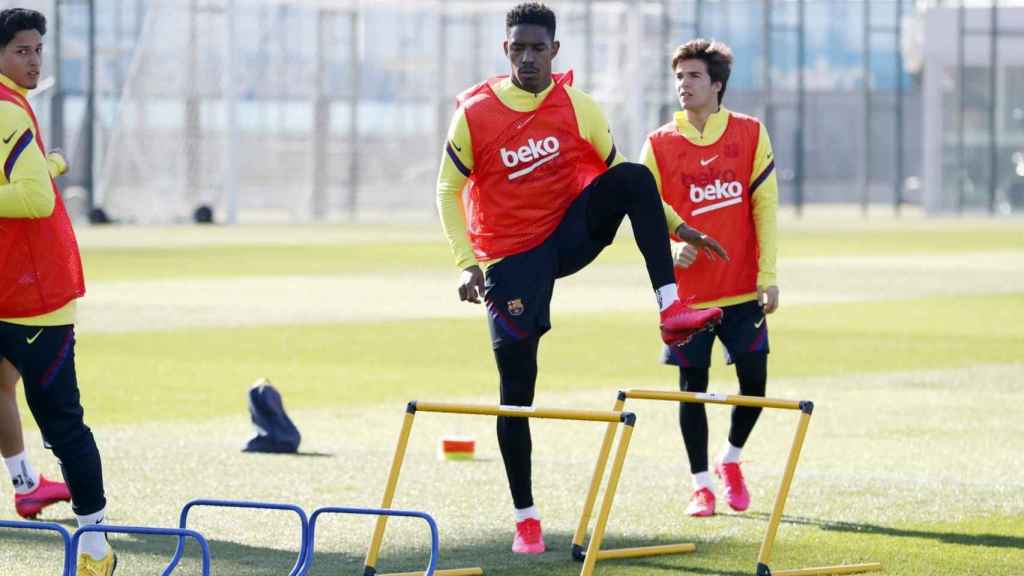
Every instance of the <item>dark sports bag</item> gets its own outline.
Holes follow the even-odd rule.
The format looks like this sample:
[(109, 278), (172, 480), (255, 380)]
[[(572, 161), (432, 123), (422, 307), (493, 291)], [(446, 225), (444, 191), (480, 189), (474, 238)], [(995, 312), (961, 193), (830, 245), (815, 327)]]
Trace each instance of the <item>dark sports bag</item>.
[(255, 428), (255, 435), (247, 441), (243, 452), (285, 453), (296, 453), (301, 441), (301, 434), (285, 411), (280, 393), (265, 379), (261, 379), (248, 391), (248, 404), (252, 422)]

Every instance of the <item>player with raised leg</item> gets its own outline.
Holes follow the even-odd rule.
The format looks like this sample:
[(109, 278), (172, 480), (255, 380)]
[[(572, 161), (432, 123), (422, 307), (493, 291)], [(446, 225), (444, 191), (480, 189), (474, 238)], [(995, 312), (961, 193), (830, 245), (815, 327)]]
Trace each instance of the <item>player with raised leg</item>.
[[(572, 73), (552, 74), (552, 61), (558, 53), (555, 14), (543, 4), (530, 2), (518, 5), (507, 12), (504, 51), (510, 63), (511, 76), (490, 78), (464, 92), (451, 122), (437, 185), (438, 204), (444, 230), (462, 273), (457, 290), (462, 301), (485, 303), (499, 376), (501, 405), (530, 406), (534, 400), (539, 339), (550, 327), (549, 305), (556, 279), (575, 273), (591, 262), (612, 240), (627, 215), (660, 309), (661, 335), (666, 345), (675, 346), (720, 320), (721, 311), (715, 308), (692, 309), (678, 299), (666, 221), (679, 224), (679, 217), (662, 203), (649, 169), (626, 161), (616, 151), (604, 113), (590, 96), (571, 86)], [(497, 434), (515, 509), (516, 530), (512, 546), (515, 553), (539, 554), (545, 550), (538, 510), (534, 503), (531, 480), (531, 438), (528, 418), (498, 417)], [(700, 247), (712, 247), (714, 241), (695, 239)]]

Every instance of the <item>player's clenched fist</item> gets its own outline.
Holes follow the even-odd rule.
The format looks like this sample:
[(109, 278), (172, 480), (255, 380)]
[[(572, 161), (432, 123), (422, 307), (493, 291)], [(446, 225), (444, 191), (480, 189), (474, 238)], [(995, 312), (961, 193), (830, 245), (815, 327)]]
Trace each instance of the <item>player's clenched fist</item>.
[(484, 275), (481, 269), (478, 265), (474, 265), (462, 270), (458, 289), (460, 300), (478, 304), (484, 293)]

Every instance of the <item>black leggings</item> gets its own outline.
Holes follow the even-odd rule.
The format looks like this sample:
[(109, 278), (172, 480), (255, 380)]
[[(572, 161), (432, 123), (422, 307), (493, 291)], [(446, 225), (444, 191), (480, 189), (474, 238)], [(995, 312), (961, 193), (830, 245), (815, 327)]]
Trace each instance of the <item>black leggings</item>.
[(42, 433), (44, 441), (58, 459), (72, 498), (74, 512), (79, 515), (87, 515), (103, 510), (105, 502), (100, 455), (90, 429), (84, 424), (75, 368), (75, 335), (73, 325), (46, 327), (16, 325), (0, 321), (0, 356), (10, 360), (22, 377), (27, 403)]
[[(565, 221), (555, 234), (566, 235), (555, 240), (561, 240), (557, 276), (567, 276), (586, 266), (613, 239), (625, 216), (629, 216), (636, 244), (644, 258), (652, 287), (656, 289), (675, 282), (666, 221), (654, 178), (646, 166), (633, 163), (621, 163), (598, 177), (588, 186), (584, 209), (585, 227), (574, 226), (578, 221)], [(522, 340), (501, 339), (494, 351), (500, 377), (500, 396), (502, 405), (532, 406), (537, 375), (537, 354), (540, 335), (534, 334)], [(497, 422), (497, 435), (515, 507), (520, 509), (532, 506), (531, 461), (532, 445), (528, 418), (498, 417)], [(574, 249), (588, 245), (591, 249)], [(571, 211), (567, 219), (574, 218)]]
[[(679, 422), (689, 461), (691, 474), (708, 471), (708, 426), (705, 405), (697, 403), (680, 403)], [(734, 359), (736, 373), (739, 381), (741, 395), (764, 397), (766, 388), (767, 354), (758, 352), (741, 355)], [(744, 446), (760, 415), (762, 408), (737, 406), (732, 409), (729, 443), (740, 448)], [(708, 367), (698, 368), (680, 368), (680, 390), (698, 393), (707, 392), (709, 373)]]
[[(517, 509), (527, 508), (533, 505), (531, 474), (531, 459), (532, 443), (528, 418), (497, 417), (497, 435), (514, 504)], [(537, 371), (537, 354), (539, 339), (535, 337), (524, 341), (510, 343), (494, 350), (500, 376), (500, 399), (502, 405), (528, 406), (533, 404)]]
[(655, 180), (649, 169), (641, 164), (623, 162), (610, 169), (591, 182), (589, 199), (586, 209), (587, 228), (592, 238), (607, 243), (611, 243), (624, 217), (629, 216), (635, 243), (644, 258), (652, 288), (656, 289), (676, 282), (668, 237), (669, 232), (660, 195)]

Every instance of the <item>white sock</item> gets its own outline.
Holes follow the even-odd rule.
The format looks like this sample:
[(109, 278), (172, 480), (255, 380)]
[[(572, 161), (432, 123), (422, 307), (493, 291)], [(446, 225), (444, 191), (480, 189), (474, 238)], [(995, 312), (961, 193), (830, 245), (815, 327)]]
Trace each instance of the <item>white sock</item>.
[(695, 491), (703, 488), (707, 488), (712, 491), (714, 491), (714, 483), (710, 472), (705, 471), (693, 475), (693, 486)]
[(720, 462), (725, 463), (738, 463), (740, 460), (742, 448), (736, 447), (727, 442), (722, 455)]
[(34, 490), (38, 485), (40, 480), (38, 472), (33, 468), (28, 460), (26, 451), (22, 451), (21, 453), (4, 460), (12, 480), (16, 494), (25, 494)]
[(661, 287), (656, 290), (656, 297), (661, 311), (663, 311), (674, 303), (679, 300), (677, 286), (674, 282)]
[(517, 523), (529, 518), (540, 520), (540, 516), (538, 508), (534, 505), (527, 508), (521, 509), (515, 509), (515, 519)]
[[(78, 554), (87, 554), (95, 560), (101, 560), (106, 557), (110, 550), (105, 534), (98, 532), (89, 532), (83, 534), (80, 540)], [(99, 511), (88, 515), (76, 515), (78, 526), (81, 527), (86, 525), (99, 524), (103, 522), (105, 515), (105, 508)]]

